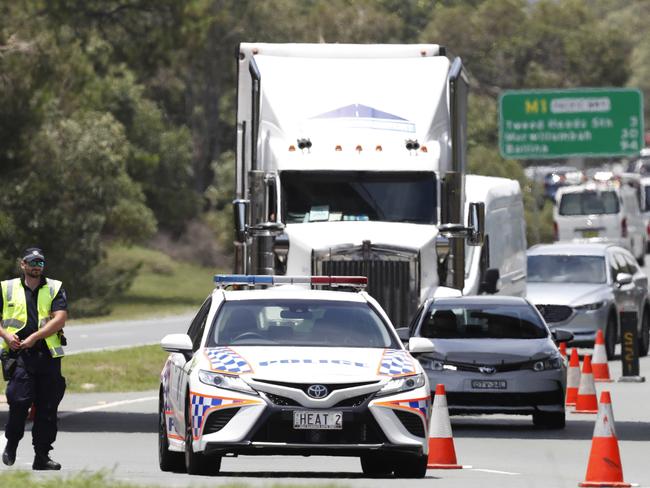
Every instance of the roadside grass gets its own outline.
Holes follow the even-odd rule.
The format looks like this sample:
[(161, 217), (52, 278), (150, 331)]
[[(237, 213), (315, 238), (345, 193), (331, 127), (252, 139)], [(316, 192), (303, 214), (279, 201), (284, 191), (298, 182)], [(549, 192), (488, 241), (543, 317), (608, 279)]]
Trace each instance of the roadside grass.
[(108, 263), (117, 263), (136, 266), (141, 263), (140, 269), (130, 289), (115, 302), (111, 304), (112, 310), (110, 314), (98, 317), (83, 317), (79, 322), (92, 322), (172, 315), (196, 310), (208, 294), (214, 288), (213, 275), (224, 270), (210, 268), (184, 262), (175, 261), (165, 254), (161, 252), (136, 246), (114, 246), (108, 249), (107, 257)]
[(64, 357), (62, 364), (63, 375), (66, 379), (67, 387), (66, 392), (72, 393), (85, 392), (118, 392), (151, 390), (158, 388), (160, 375), (165, 359), (169, 353), (162, 350), (159, 345), (151, 345), (112, 351), (106, 351), (76, 354)]
[[(62, 371), (67, 383), (66, 393), (111, 392), (144, 391), (158, 389), (160, 374), (166, 358), (169, 353), (163, 351), (159, 345), (151, 345), (112, 351), (106, 351), (76, 354), (64, 357), (62, 361)], [(0, 393), (4, 393), (6, 388), (6, 382), (0, 382)]]
[[(61, 476), (48, 477), (35, 476), (27, 471), (5, 471), (0, 473), (0, 486), (5, 487), (36, 488), (77, 488), (162, 488), (163, 485), (149, 484), (145, 485), (118, 481), (111, 478), (110, 473), (103, 472), (91, 473), (83, 472), (69, 477)], [(271, 483), (263, 485), (269, 488), (341, 488), (345, 485), (331, 484), (296, 484)], [(249, 488), (250, 484), (236, 482), (232, 483), (218, 484), (222, 488)], [(186, 487), (207, 486), (202, 483), (198, 485), (193, 481), (188, 481)]]

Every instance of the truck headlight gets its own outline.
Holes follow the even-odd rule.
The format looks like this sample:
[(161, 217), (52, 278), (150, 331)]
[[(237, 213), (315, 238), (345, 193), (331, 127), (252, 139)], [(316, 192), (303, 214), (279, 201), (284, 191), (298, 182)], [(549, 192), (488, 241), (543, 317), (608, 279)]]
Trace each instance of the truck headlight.
[(600, 301), (598, 302), (572, 307), (576, 310), (579, 311), (591, 311), (596, 310), (601, 308), (605, 305), (606, 301)]
[(412, 390), (424, 386), (426, 382), (425, 375), (423, 374), (417, 374), (415, 375), (391, 379), (377, 394), (377, 396), (383, 396), (390, 395)]
[(252, 394), (258, 394), (247, 383), (237, 376), (233, 375), (227, 375), (204, 370), (199, 370), (198, 377), (201, 382), (207, 385), (225, 389), (237, 391)]
[(533, 364), (533, 370), (539, 372), (549, 370), (556, 370), (561, 369), (564, 361), (561, 356), (554, 356), (546, 359), (541, 360), (537, 361)]

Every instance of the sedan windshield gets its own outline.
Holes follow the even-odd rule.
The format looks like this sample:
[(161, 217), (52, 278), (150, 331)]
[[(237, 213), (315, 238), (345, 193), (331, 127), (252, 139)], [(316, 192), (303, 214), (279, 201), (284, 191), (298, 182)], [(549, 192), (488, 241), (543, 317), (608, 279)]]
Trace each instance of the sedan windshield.
[(302, 346), (395, 348), (399, 347), (380, 317), (365, 303), (313, 300), (249, 300), (226, 302), (220, 309), (212, 326), (206, 345), (210, 347), (227, 345)]
[(281, 174), (284, 219), (288, 223), (334, 221), (364, 221), (407, 222), (423, 224), (436, 224), (436, 193), (435, 174), (422, 172), (383, 173), (371, 172), (311, 172), (285, 171)]
[(619, 213), (619, 202), (615, 191), (585, 191), (576, 193), (567, 193), (562, 196), (559, 209), (559, 214), (564, 216), (579, 215), (614, 214)]
[(474, 304), (448, 306), (434, 303), (429, 309), (420, 328), (420, 336), (429, 338), (446, 339), (536, 339), (548, 337), (547, 330), (539, 316), (531, 307), (524, 305)]
[(528, 283), (544, 282), (567, 283), (590, 283), (594, 284), (607, 283), (605, 260), (603, 256), (556, 255), (534, 255), (527, 258), (527, 279)]

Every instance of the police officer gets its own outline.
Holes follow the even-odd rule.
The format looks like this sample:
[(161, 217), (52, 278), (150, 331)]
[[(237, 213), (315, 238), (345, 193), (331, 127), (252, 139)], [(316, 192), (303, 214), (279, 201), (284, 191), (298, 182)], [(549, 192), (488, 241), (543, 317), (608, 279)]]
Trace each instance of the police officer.
[(3, 464), (14, 465), (18, 443), (23, 438), (26, 419), (31, 405), (36, 409), (32, 431), (32, 442), (35, 453), (32, 469), (37, 470), (59, 470), (62, 466), (50, 458), (49, 454), (57, 433), (57, 410), (65, 390), (65, 380), (61, 373), (61, 359), (63, 352), (61, 341), (61, 331), (67, 318), (67, 304), (66, 295), (61, 282), (44, 276), (45, 256), (40, 248), (28, 248), (22, 255), (21, 263), (22, 277), (1, 282), (0, 308), (2, 312), (0, 334), (4, 340), (3, 346), (4, 354), (15, 358), (15, 366), (8, 381), (6, 395), (9, 406), (9, 416), (5, 428), (6, 446), (2, 456)]

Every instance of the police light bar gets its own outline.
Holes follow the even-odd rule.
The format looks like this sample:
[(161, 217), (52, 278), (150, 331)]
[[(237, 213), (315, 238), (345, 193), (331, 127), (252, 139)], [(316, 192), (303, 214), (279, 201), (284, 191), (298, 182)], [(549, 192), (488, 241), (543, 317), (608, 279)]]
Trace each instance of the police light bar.
[(295, 276), (273, 275), (215, 275), (214, 280), (217, 285), (222, 287), (226, 286), (237, 285), (253, 286), (258, 285), (304, 284), (319, 286), (344, 287), (363, 287), (367, 286), (367, 277), (363, 276)]

